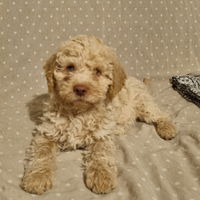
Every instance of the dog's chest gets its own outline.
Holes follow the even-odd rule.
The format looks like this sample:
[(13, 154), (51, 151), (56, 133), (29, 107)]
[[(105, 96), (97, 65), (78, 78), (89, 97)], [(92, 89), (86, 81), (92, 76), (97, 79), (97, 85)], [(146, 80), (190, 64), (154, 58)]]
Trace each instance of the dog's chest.
[(115, 125), (115, 123), (111, 118), (113, 117), (106, 116), (100, 113), (96, 112), (97, 113), (94, 112), (90, 113), (85, 113), (77, 115), (76, 116), (70, 115), (62, 119), (63, 122), (61, 126), (58, 126), (60, 130), (59, 129), (60, 134), (58, 139), (62, 149), (70, 149), (83, 148), (87, 146), (97, 139), (102, 139), (107, 136), (111, 133)]

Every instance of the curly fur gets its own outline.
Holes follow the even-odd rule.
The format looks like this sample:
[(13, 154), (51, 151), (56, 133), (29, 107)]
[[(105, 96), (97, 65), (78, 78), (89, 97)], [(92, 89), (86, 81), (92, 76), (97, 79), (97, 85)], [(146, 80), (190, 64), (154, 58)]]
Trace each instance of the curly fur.
[(105, 46), (101, 40), (94, 37), (82, 35), (71, 39), (63, 44), (57, 53), (53, 54), (49, 59), (44, 67), (51, 99), (48, 105), (48, 110), (45, 110), (42, 119), (42, 123), (35, 127), (35, 135), (27, 152), (27, 163), (25, 167), (25, 172), (21, 184), (21, 188), (28, 192), (32, 193), (41, 194), (52, 187), (53, 178), (56, 167), (55, 158), (57, 149), (68, 150), (80, 148), (85, 148), (84, 159), (84, 173), (85, 183), (87, 187), (96, 193), (109, 193), (112, 189), (116, 187), (117, 171), (113, 155), (115, 150), (115, 146), (113, 140), (113, 136), (124, 134), (130, 125), (133, 125), (137, 118), (147, 123), (154, 124), (160, 137), (168, 140), (176, 136), (176, 129), (169, 115), (160, 111), (153, 101), (146, 87), (143, 83), (136, 79), (127, 75), (123, 67), (118, 60), (115, 52), (112, 48)]

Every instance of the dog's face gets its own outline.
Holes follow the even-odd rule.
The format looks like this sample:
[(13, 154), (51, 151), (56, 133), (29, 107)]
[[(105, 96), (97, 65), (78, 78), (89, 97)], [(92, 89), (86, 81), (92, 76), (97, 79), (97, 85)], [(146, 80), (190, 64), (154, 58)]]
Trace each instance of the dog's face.
[(115, 95), (120, 91), (124, 84), (126, 78), (126, 74), (123, 67), (119, 62), (116, 54), (113, 49), (103, 45), (102, 41), (92, 36), (79, 36), (64, 43), (60, 49), (57, 53), (52, 55), (49, 59), (44, 67), (49, 88), (49, 92), (54, 92), (61, 99), (67, 103), (74, 105), (86, 105), (84, 104), (92, 105), (107, 99), (112, 100)]

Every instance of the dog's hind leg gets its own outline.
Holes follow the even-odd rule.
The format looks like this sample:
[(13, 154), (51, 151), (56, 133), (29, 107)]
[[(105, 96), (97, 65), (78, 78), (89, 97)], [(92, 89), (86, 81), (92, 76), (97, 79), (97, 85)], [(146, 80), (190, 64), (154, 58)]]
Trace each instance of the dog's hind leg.
[(161, 138), (166, 139), (171, 139), (175, 137), (177, 132), (177, 130), (171, 118), (168, 114), (161, 111), (158, 107), (153, 101), (152, 97), (149, 94), (145, 93), (147, 94), (142, 94), (139, 96), (138, 97), (136, 109), (137, 116), (140, 120), (150, 124), (154, 124), (156, 128), (158, 134)]

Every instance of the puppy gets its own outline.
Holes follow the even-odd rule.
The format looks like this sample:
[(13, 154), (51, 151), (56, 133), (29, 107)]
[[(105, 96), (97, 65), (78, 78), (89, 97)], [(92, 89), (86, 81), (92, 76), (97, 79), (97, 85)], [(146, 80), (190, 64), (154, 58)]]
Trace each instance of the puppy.
[(124, 68), (120, 63), (115, 52), (111, 47), (105, 46), (101, 40), (92, 36), (81, 35), (73, 38), (63, 44), (57, 53), (53, 54), (49, 59), (44, 67), (46, 75), (49, 91), (51, 96), (47, 111), (44, 111), (41, 124), (36, 127), (35, 135), (27, 151), (27, 163), (25, 167), (25, 172), (20, 187), (29, 193), (41, 194), (45, 191), (51, 189), (56, 167), (55, 159), (57, 150), (72, 150), (80, 148), (85, 149), (83, 158), (84, 164), (84, 177), (86, 186), (95, 193), (108, 193), (116, 187), (117, 180), (117, 170), (114, 157), (115, 146), (113, 140), (113, 135), (123, 135), (129, 127), (135, 123), (136, 119), (155, 125), (158, 134), (161, 138), (168, 139), (175, 137), (177, 131), (169, 115), (160, 111), (153, 101), (144, 84), (138, 80), (126, 74)]

